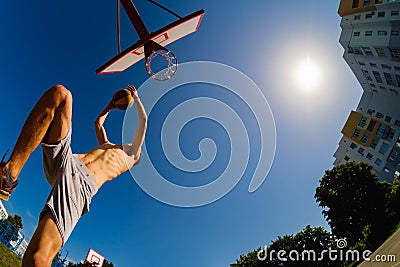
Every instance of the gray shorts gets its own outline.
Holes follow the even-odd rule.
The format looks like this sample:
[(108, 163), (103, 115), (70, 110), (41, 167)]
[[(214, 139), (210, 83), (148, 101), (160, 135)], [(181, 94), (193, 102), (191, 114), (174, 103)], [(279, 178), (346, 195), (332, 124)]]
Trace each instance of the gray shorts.
[(53, 216), (63, 241), (63, 246), (82, 215), (86, 214), (89, 210), (89, 205), (92, 198), (98, 190), (97, 184), (93, 177), (89, 172), (85, 165), (78, 156), (72, 153), (70, 144), (71, 142), (71, 129), (65, 138), (55, 145), (51, 145), (42, 143), (43, 155), (43, 165), (46, 178), (52, 188), (45, 205), (40, 215), (39, 220), (50, 211)]

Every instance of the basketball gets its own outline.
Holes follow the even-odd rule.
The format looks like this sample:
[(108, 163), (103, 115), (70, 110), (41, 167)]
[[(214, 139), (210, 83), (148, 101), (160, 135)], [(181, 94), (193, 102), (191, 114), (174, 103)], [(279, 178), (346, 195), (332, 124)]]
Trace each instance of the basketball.
[(133, 105), (134, 101), (130, 90), (126, 89), (120, 89), (113, 95), (112, 102), (113, 107), (120, 110), (125, 110), (129, 108)]

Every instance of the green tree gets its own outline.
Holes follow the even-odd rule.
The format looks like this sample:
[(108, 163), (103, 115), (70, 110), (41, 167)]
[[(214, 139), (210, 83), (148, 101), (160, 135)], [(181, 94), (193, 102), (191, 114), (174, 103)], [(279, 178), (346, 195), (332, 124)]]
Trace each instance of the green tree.
[(348, 162), (348, 163), (335, 167), (331, 170), (326, 171), (324, 176), (321, 178), (319, 187), (316, 188), (315, 198), (320, 206), (324, 208), (323, 214), (330, 226), (334, 235), (342, 238), (346, 238), (349, 246), (353, 246), (359, 244), (360, 240), (364, 240), (369, 249), (373, 250), (385, 240), (388, 234), (389, 227), (387, 223), (386, 195), (390, 192), (390, 185), (387, 183), (379, 182), (373, 169), (373, 167), (365, 163)]
[[(67, 264), (67, 267), (91, 267), (96, 265), (92, 264), (82, 261), (81, 263), (77, 263), (77, 264), (70, 262)], [(113, 263), (111, 262), (109, 262), (105, 259), (103, 263), (102, 267), (115, 267)]]
[(397, 230), (395, 228), (398, 223), (399, 225), (400, 219), (400, 179), (395, 179), (387, 195), (387, 200), (386, 211), (388, 215), (389, 219), (390, 225), (393, 225), (393, 230)]
[[(322, 251), (336, 248), (336, 244), (330, 233), (321, 227), (312, 227), (309, 225), (296, 235), (286, 235), (282, 237), (279, 236), (277, 240), (273, 241), (267, 248), (259, 248), (250, 252), (246, 255), (241, 255), (235, 264), (231, 264), (232, 267), (274, 267), (281, 266), (312, 267), (335, 266), (341, 266), (341, 263), (331, 261), (327, 255), (321, 256)], [(280, 259), (278, 256), (278, 251), (285, 251), (284, 255), (280, 255)], [(281, 260), (286, 257), (287, 261)]]
[(5, 240), (14, 241), (18, 240), (18, 231), (23, 228), (22, 219), (19, 215), (10, 216), (6, 219), (1, 221), (1, 234)]
[(113, 263), (111, 262), (109, 262), (105, 259), (103, 263), (103, 267), (115, 267)]
[(21, 216), (17, 215), (13, 215), (15, 216), (9, 216), (8, 219), (18, 230), (23, 229), (22, 219)]

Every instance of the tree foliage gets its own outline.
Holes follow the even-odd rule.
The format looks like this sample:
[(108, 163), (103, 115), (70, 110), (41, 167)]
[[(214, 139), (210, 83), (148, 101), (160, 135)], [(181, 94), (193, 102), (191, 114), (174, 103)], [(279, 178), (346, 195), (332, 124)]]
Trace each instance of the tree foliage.
[(11, 216), (9, 216), (8, 219), (18, 230), (23, 229), (22, 219), (21, 216), (20, 216), (16, 214), (17, 215)]
[[(80, 262), (82, 263), (77, 263), (77, 264), (70, 262), (68, 263), (67, 267), (92, 267), (96, 265), (92, 264), (91, 264), (84, 261)], [(111, 262), (109, 262), (105, 259), (103, 263), (102, 267), (115, 267), (113, 263)]]
[[(286, 235), (282, 237), (279, 236), (277, 240), (273, 241), (267, 248), (259, 248), (250, 252), (246, 255), (241, 255), (240, 257), (232, 267), (263, 267), (267, 266), (274, 267), (283, 266), (310, 267), (337, 266), (334, 262), (330, 261), (329, 257), (321, 257), (320, 253), (325, 250), (334, 249), (336, 244), (330, 233), (321, 227), (312, 227), (309, 225), (296, 235)], [(281, 255), (278, 257), (278, 252)], [(283, 258), (287, 260), (282, 260)]]
[(22, 219), (19, 215), (13, 215), (15, 216), (10, 215), (7, 219), (2, 220), (1, 223), (0, 234), (3, 235), (3, 239), (8, 241), (16, 241), (18, 238), (18, 231), (23, 228)]
[(370, 249), (374, 249), (383, 241), (381, 237), (386, 238), (388, 230), (386, 209), (387, 204), (386, 197), (390, 191), (390, 185), (387, 183), (379, 182), (371, 165), (364, 163), (349, 162), (335, 167), (331, 170), (326, 171), (324, 176), (320, 179), (320, 185), (316, 190), (315, 197), (319, 205), (324, 208), (323, 214), (330, 226), (333, 234), (339, 237), (346, 238), (350, 246), (355, 245), (361, 240), (365, 239), (366, 230), (370, 229), (367, 238), (367, 242)]
[[(386, 240), (396, 229), (400, 228), (400, 180), (396, 179), (392, 184), (378, 181), (372, 166), (365, 163), (350, 162), (326, 171), (324, 176), (320, 180), (320, 184), (316, 189), (315, 198), (317, 202), (323, 209), (323, 214), (331, 228), (332, 234), (319, 227), (315, 228), (307, 227), (295, 235), (286, 235), (275, 240), (267, 248), (268, 253), (284, 250), (286, 252), (293, 250), (301, 251), (312, 250), (319, 252), (331, 248), (336, 248), (336, 244), (331, 236), (338, 238), (345, 238), (347, 242), (346, 248), (360, 251), (367, 250), (374, 250)], [(270, 253), (264, 261), (259, 259), (263, 248), (259, 248), (240, 257), (232, 267), (296, 266), (319, 266), (351, 266), (357, 263), (334, 261), (328, 259), (321, 261), (283, 261), (275, 257), (270, 257)]]

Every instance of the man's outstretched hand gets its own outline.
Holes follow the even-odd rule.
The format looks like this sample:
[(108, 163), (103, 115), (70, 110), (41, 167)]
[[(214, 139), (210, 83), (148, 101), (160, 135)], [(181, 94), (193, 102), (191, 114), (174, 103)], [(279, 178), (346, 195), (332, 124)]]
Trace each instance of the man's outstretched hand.
[(137, 99), (138, 98), (138, 94), (136, 89), (133, 85), (129, 85), (125, 88), (128, 89), (130, 91), (134, 99)]

